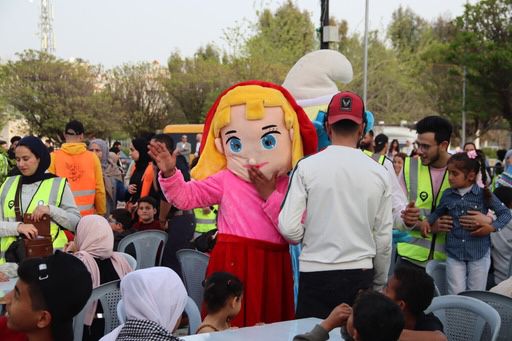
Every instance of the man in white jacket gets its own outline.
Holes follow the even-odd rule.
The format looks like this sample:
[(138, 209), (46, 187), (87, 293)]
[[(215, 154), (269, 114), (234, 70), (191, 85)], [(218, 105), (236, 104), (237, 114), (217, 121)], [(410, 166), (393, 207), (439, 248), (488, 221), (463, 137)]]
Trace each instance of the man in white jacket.
[(299, 161), (292, 173), (287, 194), (279, 218), (279, 228), (282, 235), (293, 243), (303, 242), (303, 249), (299, 259), (300, 276), (297, 312), (297, 318), (311, 317), (326, 318), (332, 309), (341, 303), (352, 305), (359, 290), (371, 288), (379, 290), (385, 285), (390, 262), (393, 218), (390, 180), (385, 168), (366, 156), (357, 146), (363, 134), (365, 125), (363, 100), (352, 92), (340, 92), (333, 97), (328, 108), (326, 127), (332, 144), (319, 153)]

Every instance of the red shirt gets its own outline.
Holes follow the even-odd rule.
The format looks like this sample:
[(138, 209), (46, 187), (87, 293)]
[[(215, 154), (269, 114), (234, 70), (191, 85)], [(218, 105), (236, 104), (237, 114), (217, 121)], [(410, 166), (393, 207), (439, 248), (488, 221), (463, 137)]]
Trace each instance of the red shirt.
[(19, 341), (28, 341), (28, 337), (23, 333), (10, 330), (7, 326), (7, 317), (5, 316), (0, 316), (0, 340)]
[(163, 230), (159, 221), (158, 220), (154, 220), (153, 222), (146, 224), (139, 221), (140, 222), (135, 223), (132, 227), (138, 230), (139, 231), (141, 231), (153, 229)]

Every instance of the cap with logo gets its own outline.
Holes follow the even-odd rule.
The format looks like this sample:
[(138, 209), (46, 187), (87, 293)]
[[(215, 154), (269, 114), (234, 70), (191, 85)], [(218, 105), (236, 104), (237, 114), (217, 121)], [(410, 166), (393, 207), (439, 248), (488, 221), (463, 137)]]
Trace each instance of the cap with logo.
[(327, 119), (329, 124), (333, 124), (341, 120), (351, 120), (358, 124), (362, 124), (365, 109), (363, 101), (360, 96), (352, 92), (345, 91), (337, 94), (332, 98), (330, 103), (328, 107), (328, 117)]

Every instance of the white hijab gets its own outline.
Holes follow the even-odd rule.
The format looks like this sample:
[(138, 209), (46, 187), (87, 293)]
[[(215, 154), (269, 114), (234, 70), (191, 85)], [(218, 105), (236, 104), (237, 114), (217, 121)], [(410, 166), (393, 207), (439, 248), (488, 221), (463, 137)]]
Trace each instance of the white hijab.
[[(121, 280), (121, 291), (127, 320), (147, 320), (155, 322), (172, 333), (176, 325), (184, 310), (187, 300), (188, 295), (184, 286), (179, 276), (172, 270), (166, 267), (153, 267), (135, 271), (128, 274)], [(117, 337), (124, 325), (118, 327), (108, 334), (103, 337), (100, 341), (114, 341)]]

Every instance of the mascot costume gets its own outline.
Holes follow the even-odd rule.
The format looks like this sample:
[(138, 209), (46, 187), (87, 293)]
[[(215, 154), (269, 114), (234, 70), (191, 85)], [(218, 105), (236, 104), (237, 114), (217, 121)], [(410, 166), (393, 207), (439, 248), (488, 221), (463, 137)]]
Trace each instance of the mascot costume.
[[(293, 288), (293, 278), (288, 244), (277, 229), (280, 207), (286, 193), (289, 172), (299, 159), (317, 151), (317, 138), (314, 126), (304, 111), (295, 101), (288, 91), (279, 85), (260, 81), (249, 81), (237, 84), (226, 90), (218, 97), (206, 117), (199, 162), (192, 172), (193, 181), (185, 182), (179, 170), (174, 170), (165, 178), (161, 172), (159, 179), (163, 191), (169, 202), (180, 209), (187, 210), (219, 204), (217, 242), (212, 252), (207, 271), (207, 277), (214, 272), (223, 271), (236, 275), (245, 285), (241, 311), (231, 323), (235, 326), (251, 326), (260, 322), (268, 323), (294, 319)], [(256, 168), (261, 179), (273, 185), (274, 190), (264, 199), (248, 174)], [(157, 160), (163, 155), (168, 160), (173, 158), (157, 148), (156, 144), (150, 147), (151, 153)], [(163, 160), (161, 169), (167, 169)]]

